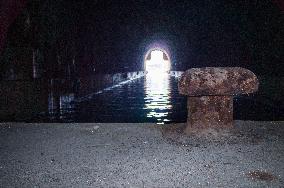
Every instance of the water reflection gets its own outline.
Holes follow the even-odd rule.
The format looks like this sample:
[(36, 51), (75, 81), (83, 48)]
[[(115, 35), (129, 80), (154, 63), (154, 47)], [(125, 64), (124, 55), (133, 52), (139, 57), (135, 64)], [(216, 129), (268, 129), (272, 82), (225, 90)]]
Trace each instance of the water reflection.
[(68, 93), (59, 95), (52, 92), (49, 94), (48, 107), (48, 112), (50, 116), (51, 119), (57, 119), (55, 118), (62, 119), (66, 118), (66, 115), (74, 112), (74, 106), (75, 108), (74, 101), (73, 103), (75, 97), (74, 93)]
[[(25, 121), (40, 122), (97, 122), (118, 123), (153, 122), (161, 124), (175, 122), (186, 122), (187, 113), (186, 102), (186, 97), (178, 93), (178, 79), (165, 73), (160, 73), (155, 70), (147, 74), (145, 77), (134, 80), (118, 86), (103, 90), (91, 95), (86, 95), (86, 100), (78, 100), (78, 93), (71, 89), (74, 87), (63, 87), (67, 81), (57, 81), (56, 84), (52, 83), (50, 87), (48, 112), (42, 111), (37, 115), (33, 117), (27, 117)], [(259, 120), (283, 120), (284, 109), (282, 104), (272, 102), (263, 96), (259, 95), (255, 96), (244, 96), (236, 97), (234, 103), (234, 119)], [(83, 86), (79, 92), (86, 93)], [(10, 120), (15, 121), (15, 118)]]
[(163, 124), (168, 121), (169, 109), (172, 109), (171, 100), (170, 102), (171, 97), (170, 76), (168, 73), (160, 72), (150, 72), (146, 75), (144, 88), (145, 92), (145, 96), (144, 101), (145, 101), (145, 105), (144, 109), (148, 110), (147, 115), (148, 118), (152, 118), (156, 120), (159, 124)]

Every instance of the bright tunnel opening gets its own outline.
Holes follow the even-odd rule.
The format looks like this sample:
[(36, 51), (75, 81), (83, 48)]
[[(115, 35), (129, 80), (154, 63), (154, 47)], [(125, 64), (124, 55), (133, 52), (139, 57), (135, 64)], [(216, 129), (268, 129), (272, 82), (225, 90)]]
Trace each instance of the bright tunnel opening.
[(169, 58), (167, 54), (161, 50), (152, 50), (147, 56), (145, 59), (145, 70), (150, 74), (157, 74), (166, 73), (170, 71), (170, 62)]

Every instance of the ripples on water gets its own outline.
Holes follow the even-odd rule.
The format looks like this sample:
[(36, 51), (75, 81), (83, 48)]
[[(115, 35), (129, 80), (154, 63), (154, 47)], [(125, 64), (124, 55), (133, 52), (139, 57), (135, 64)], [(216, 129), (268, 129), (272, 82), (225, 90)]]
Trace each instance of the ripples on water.
[(136, 79), (108, 90), (104, 90), (103, 92), (97, 92), (81, 102), (71, 103), (68, 99), (70, 96), (74, 98), (73, 94), (64, 95), (60, 97), (60, 104), (61, 108), (60, 112), (52, 111), (53, 112), (49, 119), (54, 121), (73, 122), (154, 122), (160, 124), (172, 122), (186, 122), (186, 97), (179, 95), (177, 88), (178, 79), (166, 73), (162, 74), (148, 74), (144, 77)]
[[(50, 115), (47, 117), (36, 118), (32, 121), (39, 121), (74, 122), (145, 122), (154, 122), (160, 124), (175, 122), (185, 122), (187, 116), (186, 97), (178, 94), (178, 79), (167, 74), (147, 74), (146, 76), (126, 83), (118, 86), (103, 90), (90, 95), (80, 102), (72, 102), (77, 97), (73, 94), (65, 94), (60, 96), (60, 111), (50, 109)], [(234, 98), (234, 119), (263, 120), (283, 120), (283, 110), (281, 106), (270, 102), (265, 102), (263, 96), (240, 96)], [(49, 102), (52, 103), (54, 98), (51, 93)]]
[(148, 74), (147, 74), (144, 80), (145, 84), (144, 85), (145, 95), (144, 101), (145, 105), (144, 110), (148, 111), (147, 116), (148, 118), (152, 118), (156, 119), (159, 124), (163, 124), (163, 123), (171, 121), (168, 117), (169, 112), (170, 112), (173, 107), (171, 96), (172, 89), (171, 88), (170, 81), (170, 77), (168, 74), (164, 73), (150, 73)]

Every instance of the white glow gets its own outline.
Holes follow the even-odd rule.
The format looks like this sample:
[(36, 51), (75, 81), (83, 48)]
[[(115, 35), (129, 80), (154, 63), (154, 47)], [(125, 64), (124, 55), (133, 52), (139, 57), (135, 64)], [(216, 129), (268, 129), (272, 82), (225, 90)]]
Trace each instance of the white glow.
[(145, 61), (145, 68), (148, 73), (162, 73), (166, 72), (170, 70), (170, 61), (168, 60), (164, 60), (163, 57), (163, 52), (159, 50), (154, 50), (150, 52), (151, 54), (151, 59)]
[(168, 109), (171, 109), (172, 107), (170, 99), (170, 91), (169, 74), (165, 73), (158, 73), (154, 74), (147, 74), (145, 78), (145, 93), (146, 95), (144, 99), (145, 101), (145, 105), (144, 109), (148, 109), (147, 117), (153, 118), (157, 120), (158, 124), (162, 124), (165, 122), (170, 121), (166, 118), (168, 118)]
[(145, 101), (145, 105), (144, 109), (147, 109), (147, 117), (150, 118), (156, 119), (158, 124), (163, 124), (169, 121), (169, 111), (172, 107), (170, 97), (170, 92), (171, 92), (169, 80), (170, 76), (168, 72), (170, 69), (170, 59), (168, 56), (168, 60), (164, 60), (163, 56), (165, 52), (158, 50), (152, 50), (150, 53), (150, 59), (146, 60), (149, 54), (146, 55), (145, 60), (145, 69), (148, 73), (145, 78), (145, 93), (146, 95), (144, 99)]

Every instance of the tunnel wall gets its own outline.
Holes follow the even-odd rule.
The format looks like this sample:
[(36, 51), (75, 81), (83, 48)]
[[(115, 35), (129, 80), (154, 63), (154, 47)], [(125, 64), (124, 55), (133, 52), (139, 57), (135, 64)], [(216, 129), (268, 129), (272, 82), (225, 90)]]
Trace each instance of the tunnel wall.
[(75, 80), (59, 79), (52, 79), (47, 82), (39, 79), (37, 80), (6, 80), (0, 82), (0, 121), (30, 121), (34, 117), (43, 112), (55, 112), (58, 107), (62, 106), (61, 96), (73, 96), (69, 103), (73, 102), (77, 99), (96, 92), (128, 80), (136, 79), (145, 75), (145, 71), (138, 71), (136, 72), (130, 72), (110, 74), (99, 74), (85, 77), (81, 77)]
[(46, 90), (44, 89), (44, 85), (42, 81), (38, 80), (33, 81), (19, 80), (14, 80), (12, 81), (1, 81), (0, 84), (0, 121), (4, 121), (8, 120), (11, 121), (16, 120), (18, 121), (25, 120), (30, 117), (35, 113), (42, 112), (46, 110)]

